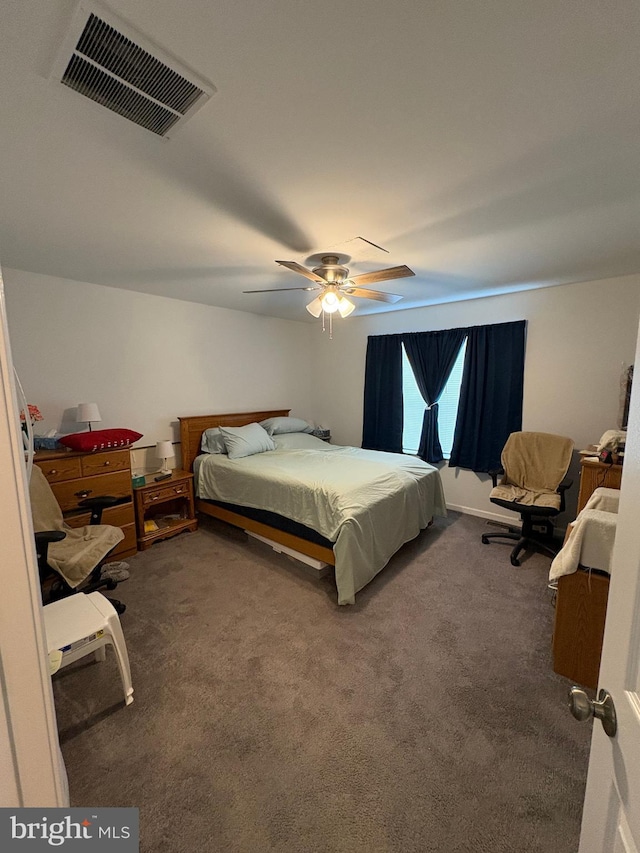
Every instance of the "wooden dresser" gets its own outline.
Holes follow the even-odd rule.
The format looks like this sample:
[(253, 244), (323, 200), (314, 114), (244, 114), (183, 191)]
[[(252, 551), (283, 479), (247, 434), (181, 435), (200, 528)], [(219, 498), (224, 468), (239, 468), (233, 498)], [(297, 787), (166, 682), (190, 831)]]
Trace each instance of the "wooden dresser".
[(596, 461), (588, 461), (588, 459), (581, 459), (580, 486), (578, 501), (577, 512), (581, 511), (596, 488), (603, 487), (616, 489), (620, 489), (622, 470), (622, 465), (616, 464), (607, 464)]
[[(579, 684), (596, 690), (598, 682), (609, 590), (610, 578), (606, 571), (579, 566), (578, 570), (571, 574), (562, 576), (558, 579), (553, 640), (553, 667), (555, 672), (566, 677)], [(578, 511), (582, 510), (597, 487), (620, 488), (622, 466), (582, 460)], [(573, 524), (569, 524), (564, 541), (565, 546), (573, 532)]]
[(553, 668), (555, 672), (579, 684), (595, 690), (598, 684), (599, 673), (609, 589), (609, 576), (605, 573), (580, 569), (572, 574), (559, 577), (558, 582), (553, 640)]
[(90, 512), (77, 504), (83, 498), (110, 495), (119, 499), (119, 503), (103, 511), (102, 523), (120, 527), (125, 537), (110, 554), (110, 558), (121, 559), (137, 553), (136, 531), (131, 476), (130, 449), (120, 448), (89, 453), (66, 451), (37, 451), (33, 462), (40, 467), (51, 486), (63, 513), (66, 523), (75, 528), (90, 524)]

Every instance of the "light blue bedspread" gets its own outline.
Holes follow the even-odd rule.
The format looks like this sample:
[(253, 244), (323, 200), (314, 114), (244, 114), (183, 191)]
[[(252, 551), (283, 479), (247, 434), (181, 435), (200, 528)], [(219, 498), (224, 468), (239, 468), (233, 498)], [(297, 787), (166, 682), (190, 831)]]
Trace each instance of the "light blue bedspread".
[(278, 513), (315, 530), (334, 543), (335, 573), (339, 604), (353, 604), (357, 593), (384, 567), (394, 553), (406, 542), (414, 538), (437, 515), (447, 515), (439, 470), (415, 457), (330, 445), (308, 434), (273, 436), (278, 449), (235, 460), (221, 454), (204, 454), (195, 459), (196, 493), (201, 498), (227, 502)]

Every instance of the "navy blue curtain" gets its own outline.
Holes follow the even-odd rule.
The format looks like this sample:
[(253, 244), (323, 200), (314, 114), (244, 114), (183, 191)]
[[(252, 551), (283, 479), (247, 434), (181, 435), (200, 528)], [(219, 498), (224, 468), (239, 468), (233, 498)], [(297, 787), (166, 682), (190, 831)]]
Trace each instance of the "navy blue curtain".
[(401, 338), (395, 334), (385, 336), (372, 336), (368, 338), (365, 373), (363, 431), (362, 447), (368, 449), (402, 453), (403, 411)]
[(482, 472), (500, 468), (501, 451), (510, 433), (522, 429), (522, 415), (525, 337), (525, 320), (509, 323), (475, 327), (467, 330), (467, 343), (461, 391), (453, 445), (449, 465)]
[(441, 462), (444, 458), (439, 438), (438, 427), (438, 401), (444, 389), (463, 341), (466, 335), (466, 329), (446, 330), (403, 334), (402, 339), (420, 392), (427, 406), (424, 413), (418, 456), (425, 461), (431, 463)]

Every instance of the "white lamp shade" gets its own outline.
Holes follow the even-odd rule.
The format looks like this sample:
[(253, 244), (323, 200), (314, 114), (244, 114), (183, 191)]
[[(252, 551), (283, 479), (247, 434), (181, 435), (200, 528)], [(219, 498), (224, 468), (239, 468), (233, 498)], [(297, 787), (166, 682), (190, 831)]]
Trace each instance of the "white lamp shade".
[(342, 318), (349, 316), (355, 309), (356, 305), (344, 297), (340, 297), (338, 305), (338, 310)]
[(98, 422), (102, 420), (98, 407), (96, 403), (80, 403), (77, 407), (77, 414), (76, 418), (77, 422)]
[(318, 318), (322, 312), (322, 305), (320, 297), (316, 297), (313, 301), (306, 306), (306, 310), (314, 317)]
[(166, 440), (164, 441), (158, 441), (156, 445), (156, 455), (158, 458), (165, 459), (173, 457), (174, 455), (173, 445), (171, 441)]
[(321, 296), (316, 297), (313, 301), (306, 306), (306, 310), (315, 317), (318, 318), (323, 310), (328, 313), (333, 313), (337, 310), (344, 319), (355, 310), (356, 305), (335, 290), (329, 290)]

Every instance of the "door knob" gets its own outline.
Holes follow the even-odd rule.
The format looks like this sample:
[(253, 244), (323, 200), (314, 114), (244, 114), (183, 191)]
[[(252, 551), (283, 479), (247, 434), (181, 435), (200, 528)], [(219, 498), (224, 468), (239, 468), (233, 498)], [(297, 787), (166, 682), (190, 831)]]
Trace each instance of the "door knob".
[(572, 714), (578, 721), (585, 721), (593, 716), (601, 721), (605, 732), (609, 737), (615, 737), (617, 730), (617, 721), (614, 703), (611, 694), (605, 689), (599, 690), (598, 700), (591, 700), (583, 689), (573, 686), (569, 692), (569, 707)]

